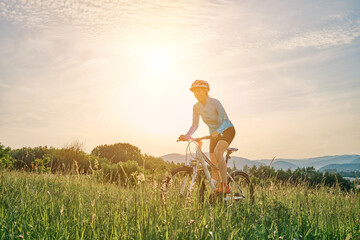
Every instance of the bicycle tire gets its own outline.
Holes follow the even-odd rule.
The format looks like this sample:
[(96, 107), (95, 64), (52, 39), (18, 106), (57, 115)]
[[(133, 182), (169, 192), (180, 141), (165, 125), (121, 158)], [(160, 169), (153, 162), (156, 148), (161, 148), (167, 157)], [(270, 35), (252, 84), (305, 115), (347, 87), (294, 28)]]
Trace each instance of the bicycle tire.
[(204, 194), (206, 187), (204, 182), (200, 180), (199, 174), (197, 177), (198, 179), (196, 179), (191, 192), (189, 192), (189, 189), (192, 178), (193, 172), (193, 167), (183, 166), (173, 169), (171, 172), (171, 176), (168, 176), (163, 182), (162, 193), (163, 199), (165, 202), (169, 200), (173, 202), (184, 202), (183, 200), (192, 196), (197, 196), (199, 201), (203, 202), (204, 198)]
[(229, 184), (231, 188), (231, 193), (226, 197), (230, 200), (237, 201), (247, 198), (249, 199), (252, 204), (254, 201), (254, 187), (249, 175), (245, 172), (240, 170), (238, 170), (233, 172), (229, 175), (235, 180), (233, 182), (229, 176), (228, 179), (228, 184)]

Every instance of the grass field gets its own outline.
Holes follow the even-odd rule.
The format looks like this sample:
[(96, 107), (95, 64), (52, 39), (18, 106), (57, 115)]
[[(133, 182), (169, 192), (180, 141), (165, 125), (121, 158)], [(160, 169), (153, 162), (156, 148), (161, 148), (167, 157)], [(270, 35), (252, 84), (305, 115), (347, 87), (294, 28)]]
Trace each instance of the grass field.
[(279, 185), (269, 184), (256, 186), (255, 203), (251, 204), (248, 200), (239, 203), (232, 204), (220, 203), (211, 206), (207, 201), (202, 205), (195, 200), (181, 201), (172, 201), (168, 198), (165, 205), (160, 194), (161, 183), (148, 180), (141, 184), (130, 188), (126, 188), (112, 184), (99, 183), (90, 176), (41, 174), (14, 172), (0, 172), (0, 239), (162, 239), (350, 239), (360, 239), (360, 193), (345, 193), (336, 188), (321, 187), (313, 189), (301, 184), (296, 186), (288, 184)]

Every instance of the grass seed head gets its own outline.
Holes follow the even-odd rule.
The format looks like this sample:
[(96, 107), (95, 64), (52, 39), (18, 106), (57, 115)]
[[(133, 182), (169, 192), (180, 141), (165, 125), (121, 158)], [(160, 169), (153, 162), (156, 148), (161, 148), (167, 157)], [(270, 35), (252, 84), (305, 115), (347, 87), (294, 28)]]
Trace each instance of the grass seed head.
[(60, 210), (60, 215), (62, 216), (64, 210), (64, 206), (63, 204)]
[(144, 182), (145, 182), (145, 177), (143, 173), (141, 173), (137, 175), (137, 183), (138, 185)]

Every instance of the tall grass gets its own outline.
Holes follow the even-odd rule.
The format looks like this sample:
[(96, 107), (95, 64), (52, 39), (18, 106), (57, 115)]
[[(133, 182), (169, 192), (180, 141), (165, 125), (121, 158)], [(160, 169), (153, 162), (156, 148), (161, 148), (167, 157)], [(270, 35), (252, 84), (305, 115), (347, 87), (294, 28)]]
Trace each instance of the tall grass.
[(219, 203), (211, 205), (208, 201), (200, 205), (195, 197), (182, 201), (167, 198), (165, 203), (160, 194), (161, 182), (147, 180), (141, 184), (127, 188), (113, 184), (99, 183), (90, 176), (74, 175), (36, 174), (15, 171), (0, 173), (0, 239), (19, 239), (20, 234), (24, 239), (280, 239), (358, 239), (360, 235), (360, 198), (359, 193), (341, 191), (340, 189), (321, 186), (317, 188), (311, 188), (304, 184), (258, 185), (255, 190), (255, 203), (251, 204), (248, 200), (233, 204)]

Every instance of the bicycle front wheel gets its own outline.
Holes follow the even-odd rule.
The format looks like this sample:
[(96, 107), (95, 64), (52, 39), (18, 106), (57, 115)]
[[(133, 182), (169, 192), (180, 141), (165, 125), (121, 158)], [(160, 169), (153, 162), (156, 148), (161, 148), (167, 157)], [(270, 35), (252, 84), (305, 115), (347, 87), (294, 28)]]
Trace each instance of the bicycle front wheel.
[(226, 196), (226, 200), (234, 201), (238, 201), (242, 200), (246, 198), (250, 200), (250, 202), (254, 202), (254, 187), (252, 183), (248, 174), (242, 171), (239, 170), (237, 171), (232, 172), (228, 178), (228, 184), (230, 185), (231, 189), (231, 193)]
[(184, 202), (185, 199), (192, 199), (192, 196), (196, 197), (202, 202), (204, 198), (205, 183), (198, 178), (200, 176), (194, 175), (193, 168), (186, 166), (182, 166), (171, 171), (171, 176), (168, 177), (163, 181), (162, 194), (164, 202), (169, 201), (179, 203)]

